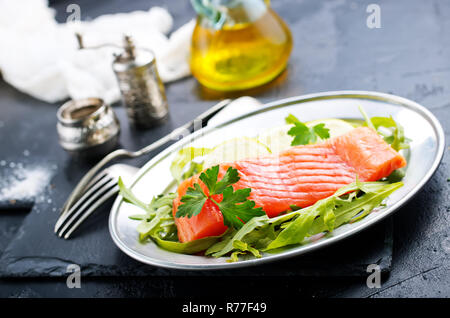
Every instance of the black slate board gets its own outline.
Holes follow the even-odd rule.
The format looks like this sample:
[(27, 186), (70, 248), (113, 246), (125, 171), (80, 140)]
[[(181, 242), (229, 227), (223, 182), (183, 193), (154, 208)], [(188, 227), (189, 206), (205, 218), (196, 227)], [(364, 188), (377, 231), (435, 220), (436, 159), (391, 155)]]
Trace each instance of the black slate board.
[(392, 253), (392, 223), (390, 219), (354, 237), (314, 253), (268, 264), (242, 269), (200, 272), (195, 270), (191, 272), (158, 268), (137, 262), (120, 251), (113, 243), (109, 235), (107, 223), (108, 214), (112, 201), (100, 208), (79, 230), (71, 240), (60, 239), (52, 231), (59, 212), (54, 206), (62, 206), (74, 184), (73, 180), (68, 180), (66, 174), (60, 172), (52, 181), (52, 186), (46, 188), (40, 197), (49, 198), (37, 202), (5, 250), (0, 260), (0, 277), (58, 277), (67, 275), (67, 265), (72, 264), (80, 265), (83, 276), (99, 277), (104, 276), (201, 276), (216, 275), (225, 276), (229, 275), (260, 276), (318, 276), (323, 277), (362, 276), (367, 275), (366, 271), (368, 264), (379, 264), (382, 272), (390, 271)]
[[(407, 97), (424, 105), (438, 117), (446, 131), (447, 149), (450, 139), (450, 71), (448, 58), (450, 45), (448, 22), (450, 3), (443, 1), (379, 1), (382, 12), (382, 29), (369, 29), (366, 25), (366, 8), (372, 1), (311, 1), (281, 0), (272, 2), (274, 10), (288, 22), (293, 32), (295, 45), (287, 73), (266, 91), (258, 90), (249, 94), (265, 101), (314, 92), (347, 89), (375, 90)], [(382, 289), (369, 289), (357, 279), (352, 283), (349, 279), (339, 280), (267, 279), (261, 280), (249, 279), (237, 289), (234, 285), (227, 290), (212, 287), (207, 278), (195, 281), (205, 289), (192, 289), (192, 279), (147, 278), (98, 279), (84, 280), (81, 289), (67, 289), (64, 280), (32, 279), (0, 280), (0, 295), (18, 297), (42, 296), (53, 297), (185, 297), (187, 289), (193, 295), (210, 295), (212, 291), (225, 299), (231, 295), (272, 295), (274, 290), (281, 290), (298, 298), (305, 297), (449, 297), (450, 231), (449, 223), (450, 199), (449, 192), (450, 158), (447, 152), (436, 174), (419, 194), (393, 216), (395, 251), (392, 269)], [(16, 160), (27, 146), (34, 159), (56, 160), (58, 165), (63, 165), (64, 158), (54, 142), (55, 106), (28, 97), (0, 81), (0, 119), (5, 124), (0, 130), (1, 159)], [(166, 86), (167, 97), (177, 125), (199, 113), (222, 94), (209, 97), (192, 78)], [(149, 9), (149, 0), (136, 0), (131, 2), (111, 1), (97, 2), (78, 0), (82, 8), (82, 18), (86, 19), (107, 13)], [(17, 231), (26, 211), (7, 211), (0, 209), (0, 254)], [(164, 5), (174, 15), (175, 29), (187, 21), (195, 14), (189, 2), (153, 0), (151, 5)], [(134, 149), (146, 142), (151, 142), (150, 131), (145, 137), (123, 138), (126, 146)], [(69, 14), (65, 11), (71, 1), (58, 0), (56, 10), (60, 22), (64, 22)], [(362, 252), (354, 248), (354, 258)]]
[[(0, 277), (34, 277), (65, 276), (68, 263), (81, 265), (83, 275), (95, 277), (108, 276), (124, 276), (243, 275), (262, 275), (275, 276), (284, 275), (338, 277), (343, 276), (366, 276), (367, 265), (377, 263), (383, 272), (389, 272), (392, 255), (392, 224), (378, 225), (348, 240), (318, 252), (284, 261), (246, 269), (210, 272), (187, 272), (162, 269), (138, 263), (120, 251), (112, 242), (107, 227), (107, 220), (112, 201), (102, 207), (82, 225), (74, 237), (68, 241), (57, 238), (53, 232), (53, 228), (61, 207), (80, 178), (95, 162), (72, 158), (62, 150), (58, 144), (55, 126), (57, 106), (37, 101), (30, 102), (30, 98), (2, 84), (4, 102), (2, 106), (6, 112), (5, 124), (0, 135), (0, 143), (10, 150), (7, 157), (1, 158), (8, 162), (21, 162), (25, 167), (34, 166), (50, 166), (54, 176), (50, 183), (35, 200), (34, 206), (14, 235), (8, 235), (9, 244), (3, 241), (0, 262)], [(122, 127), (120, 139), (122, 146), (131, 149), (138, 149), (165, 135), (176, 127), (210, 107), (214, 102), (195, 102), (171, 109), (171, 116), (165, 124), (150, 130), (140, 131), (129, 127), (125, 111), (122, 107), (114, 107)], [(142, 158), (125, 161), (136, 166), (141, 166), (156, 152)], [(2, 208), (18, 208), (18, 202), (11, 206), (8, 199)], [(38, 116), (40, 121), (23, 119), (24, 114), (30, 119)], [(28, 150), (31, 154), (24, 158), (23, 151)]]

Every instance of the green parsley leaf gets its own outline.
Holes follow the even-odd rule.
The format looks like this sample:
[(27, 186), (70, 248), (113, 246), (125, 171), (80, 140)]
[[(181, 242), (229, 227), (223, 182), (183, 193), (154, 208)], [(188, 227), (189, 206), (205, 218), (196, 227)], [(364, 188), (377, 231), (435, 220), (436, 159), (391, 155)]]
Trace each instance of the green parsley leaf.
[(214, 194), (219, 194), (223, 193), (225, 189), (229, 187), (231, 185), (239, 181), (240, 179), (238, 172), (238, 170), (231, 167), (229, 167), (226, 173), (222, 179), (218, 182), (217, 183), (214, 190)]
[(330, 137), (329, 130), (328, 128), (325, 128), (325, 124), (323, 123), (318, 124), (312, 127), (309, 127), (300, 121), (293, 115), (289, 114), (285, 119), (286, 123), (295, 125), (288, 131), (288, 134), (294, 137), (293, 141), (291, 143), (292, 146), (309, 144), (313, 144), (317, 141), (318, 137), (322, 139), (326, 139)]
[(230, 186), (223, 191), (223, 200), (219, 203), (215, 202), (218, 206), (223, 216), (225, 226), (226, 225), (237, 229), (241, 228), (243, 224), (247, 222), (251, 219), (256, 216), (261, 216), (266, 214), (261, 208), (254, 208), (255, 202), (247, 199), (250, 194), (251, 190), (250, 188), (239, 189), (233, 192), (233, 188)]
[(288, 124), (294, 124), (300, 122), (294, 115), (290, 114), (285, 118), (285, 122)]
[(291, 143), (292, 146), (299, 145), (303, 145), (308, 144), (315, 135), (311, 136), (310, 129), (304, 124), (300, 122), (294, 124), (294, 125), (288, 132), (289, 135), (294, 137), (293, 141)]
[(185, 195), (181, 199), (182, 204), (178, 207), (176, 214), (177, 218), (186, 216), (189, 218), (193, 216), (198, 215), (201, 211), (208, 197), (206, 196), (198, 183), (194, 183), (194, 188), (189, 187)]
[[(219, 208), (223, 216), (224, 224), (230, 227), (239, 228), (246, 222), (255, 216), (265, 215), (265, 212), (260, 208), (254, 208), (256, 203), (247, 199), (251, 192), (251, 188), (239, 189), (234, 191), (232, 185), (240, 179), (237, 169), (230, 167), (220, 181), (218, 181), (219, 166), (217, 165), (208, 169), (200, 175), (200, 179), (210, 191), (207, 197), (198, 183), (194, 183), (194, 188), (190, 187), (181, 199), (182, 204), (179, 207), (175, 217), (189, 217), (199, 214), (205, 203), (208, 199), (214, 202)], [(216, 202), (211, 196), (223, 193), (223, 198), (220, 203)]]
[(229, 186), (239, 181), (240, 177), (239, 177), (237, 169), (233, 169), (232, 167), (229, 167), (226, 173), (220, 181), (217, 181), (218, 177), (219, 170), (219, 166), (217, 165), (208, 169), (200, 175), (200, 178), (207, 187), (210, 195), (220, 194)]
[(218, 178), (219, 166), (217, 165), (208, 169), (204, 172), (202, 172), (199, 178), (205, 184), (208, 189), (210, 194), (214, 194), (215, 187)]
[(329, 129), (327, 128), (325, 128), (325, 124), (323, 123), (321, 123), (314, 126), (313, 125), (313, 129), (317, 136), (318, 136), (322, 139), (326, 139), (330, 138)]

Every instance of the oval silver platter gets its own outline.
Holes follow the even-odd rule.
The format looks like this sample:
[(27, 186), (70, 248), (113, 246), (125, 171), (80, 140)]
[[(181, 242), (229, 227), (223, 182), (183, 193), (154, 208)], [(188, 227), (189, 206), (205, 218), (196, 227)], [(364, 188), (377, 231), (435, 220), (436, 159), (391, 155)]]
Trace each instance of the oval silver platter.
[(355, 234), (382, 220), (401, 207), (419, 191), (431, 177), (437, 168), (443, 156), (445, 142), (443, 130), (437, 119), (423, 106), (404, 98), (382, 93), (362, 91), (334, 91), (307, 95), (289, 98), (269, 103), (260, 109), (228, 121), (215, 127), (206, 127), (182, 139), (164, 150), (152, 159), (139, 170), (131, 186), (136, 196), (145, 202), (149, 202), (152, 197), (169, 189), (175, 189), (169, 168), (175, 153), (180, 149), (189, 145), (205, 147), (212, 147), (230, 138), (244, 136), (254, 136), (270, 128), (283, 125), (285, 118), (290, 112), (303, 121), (325, 118), (363, 119), (357, 107), (361, 105), (370, 116), (391, 116), (404, 127), (405, 136), (412, 140), (407, 155), (408, 164), (404, 181), (404, 186), (395, 192), (387, 199), (385, 207), (374, 211), (360, 221), (339, 227), (329, 234), (311, 243), (293, 247), (277, 254), (264, 254), (262, 258), (246, 260), (232, 263), (226, 262), (227, 257), (215, 258), (202, 256), (179, 254), (162, 249), (152, 242), (139, 243), (136, 227), (139, 222), (129, 219), (130, 215), (142, 213), (138, 208), (126, 203), (118, 196), (112, 208), (109, 219), (109, 229), (113, 240), (120, 249), (134, 259), (147, 264), (168, 268), (191, 270), (201, 270), (222, 269), (251, 266), (300, 255), (332, 244)]

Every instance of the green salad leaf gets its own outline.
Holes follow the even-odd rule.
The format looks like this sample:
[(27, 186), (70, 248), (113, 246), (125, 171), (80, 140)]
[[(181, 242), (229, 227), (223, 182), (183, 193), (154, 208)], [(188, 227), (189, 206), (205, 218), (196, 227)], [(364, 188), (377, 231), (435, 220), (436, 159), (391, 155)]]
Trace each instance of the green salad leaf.
[(293, 115), (289, 114), (285, 119), (286, 123), (294, 125), (287, 133), (295, 138), (291, 141), (291, 146), (310, 144), (317, 142), (318, 138), (325, 139), (330, 138), (329, 129), (325, 128), (325, 124), (323, 123), (318, 124), (312, 127), (309, 127), (305, 124), (300, 121)]
[(143, 203), (134, 195), (130, 189), (125, 186), (121, 178), (119, 178), (119, 185), (120, 193), (123, 197), (125, 202), (131, 203), (145, 210), (146, 214), (133, 215), (128, 218), (141, 221), (137, 227), (140, 240), (143, 241), (150, 238), (160, 247), (172, 252), (188, 254), (194, 254), (205, 250), (217, 241), (222, 236), (215, 236), (207, 237), (189, 242), (182, 243), (178, 242), (177, 231), (172, 213), (173, 199), (177, 196), (172, 193), (157, 196), (148, 204)]
[(135, 196), (130, 189), (125, 186), (122, 179), (120, 177), (118, 181), (119, 189), (119, 194), (123, 196), (124, 201), (139, 207), (145, 211), (145, 214), (132, 215), (128, 218), (135, 220), (139, 220), (141, 221), (137, 227), (140, 239), (144, 240), (154, 233), (163, 231), (167, 237), (171, 233), (176, 232), (176, 228), (172, 214), (172, 203), (177, 194), (171, 193), (154, 197), (149, 204), (144, 203)]
[(238, 240), (234, 240), (236, 241), (233, 241), (233, 246), (235, 250), (231, 255), (229, 260), (227, 261), (230, 262), (235, 262), (239, 260), (238, 257), (240, 255), (244, 255), (250, 253), (255, 257), (257, 258), (261, 258), (261, 255), (258, 249), (252, 247), (248, 244), (244, 242)]
[(290, 245), (306, 243), (310, 236), (324, 232), (329, 232), (345, 223), (358, 221), (380, 205), (385, 198), (404, 184), (400, 182), (390, 184), (386, 182), (361, 182), (357, 181), (340, 189), (332, 196), (318, 201), (312, 206), (295, 211), (270, 219), (266, 216), (257, 217), (253, 218), (232, 235), (223, 236), (222, 240), (211, 246), (205, 253), (216, 257), (220, 257), (237, 250), (233, 242), (238, 241), (246, 243), (262, 252), (274, 251)]
[(373, 129), (378, 132), (388, 144), (390, 144), (394, 150), (398, 151), (402, 149), (408, 149), (410, 140), (404, 136), (404, 131), (403, 127), (392, 118), (392, 116), (388, 117), (373, 117), (369, 118), (367, 114), (362, 107), (358, 107), (363, 116), (365, 120), (365, 125)]
[(123, 180), (119, 177), (118, 183), (119, 189), (119, 194), (123, 196), (124, 201), (132, 204), (141, 208), (146, 211), (150, 210), (150, 205), (145, 203), (140, 200), (124, 185)]
[[(293, 220), (280, 233), (275, 240), (268, 245), (266, 250), (269, 250), (295, 244), (301, 244), (305, 237), (317, 234), (326, 231), (331, 231), (336, 227), (348, 222), (355, 222), (361, 219), (382, 203), (382, 201), (394, 191), (403, 185), (401, 183), (387, 184), (383, 184), (373, 187), (369, 185), (365, 188), (364, 183), (357, 182), (351, 185), (356, 189), (352, 191), (361, 191), (365, 194), (361, 197), (354, 194), (347, 194), (349, 189), (340, 189), (334, 196), (319, 201), (312, 206), (307, 208)], [(331, 213), (333, 220), (332, 224), (326, 222), (326, 216)]]
[[(216, 165), (203, 172), (203, 164), (193, 160), (212, 152), (210, 148), (187, 147), (178, 151), (171, 165), (170, 170), (175, 180), (179, 182), (200, 172), (199, 177), (209, 191), (195, 182), (181, 199), (182, 204), (178, 208), (176, 217), (191, 217), (199, 214), (207, 200), (216, 204), (223, 216), (224, 223), (229, 229), (220, 236), (208, 237), (184, 243), (178, 241), (177, 229), (172, 212), (173, 200), (177, 194), (170, 193), (154, 197), (149, 204), (140, 200), (125, 186), (120, 178), (118, 183), (123, 200), (144, 209), (144, 213), (132, 215), (128, 218), (140, 221), (137, 230), (141, 240), (151, 239), (160, 247), (173, 252), (191, 254), (205, 251), (205, 255), (216, 257), (229, 255), (232, 262), (242, 257), (261, 257), (263, 253), (275, 253), (291, 246), (310, 242), (317, 235), (325, 234), (344, 224), (359, 221), (376, 208), (382, 206), (385, 199), (404, 184), (400, 181), (404, 175), (404, 170), (400, 169), (393, 172), (385, 181), (371, 182), (355, 182), (339, 189), (334, 195), (318, 201), (314, 205), (304, 208), (293, 206), (283, 214), (270, 219), (261, 208), (255, 208), (255, 202), (248, 199), (251, 192), (250, 188), (234, 190), (233, 185), (240, 180), (238, 170), (230, 167), (219, 181), (218, 177), (220, 168)], [(365, 125), (377, 131), (379, 135), (397, 151), (409, 147), (409, 139), (404, 136), (403, 127), (391, 117), (368, 117), (364, 110), (359, 108), (365, 120)], [(287, 124), (293, 125), (288, 132), (292, 139), (291, 146), (310, 144), (331, 137), (324, 123), (309, 127), (290, 113), (285, 119)], [(219, 194), (222, 200), (216, 200)]]
[(250, 233), (254, 231), (258, 231), (260, 228), (265, 227), (270, 224), (273, 219), (269, 219), (267, 215), (252, 218), (249, 222), (245, 223), (238, 231), (232, 232), (224, 236), (222, 240), (213, 245), (206, 250), (205, 255), (211, 255), (215, 257), (220, 257), (226, 255), (234, 250), (234, 241), (241, 241)]
[(156, 243), (160, 247), (172, 252), (186, 254), (194, 254), (205, 250), (220, 239), (221, 236), (211, 236), (183, 243), (175, 241), (164, 240), (157, 235), (153, 235), (152, 238)]

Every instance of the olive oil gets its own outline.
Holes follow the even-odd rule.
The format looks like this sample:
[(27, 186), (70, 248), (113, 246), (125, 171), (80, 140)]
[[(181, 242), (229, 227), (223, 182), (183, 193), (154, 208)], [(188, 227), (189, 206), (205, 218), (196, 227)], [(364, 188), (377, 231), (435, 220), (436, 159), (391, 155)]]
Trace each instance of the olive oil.
[(287, 64), (292, 47), (292, 36), (286, 24), (272, 9), (269, 8), (255, 21), (230, 25), (225, 24), (219, 31), (202, 24), (202, 16), (198, 17), (197, 24), (193, 33), (191, 49), (191, 71), (198, 81), (205, 86), (216, 90), (225, 91), (248, 89), (269, 82), (284, 70)]

